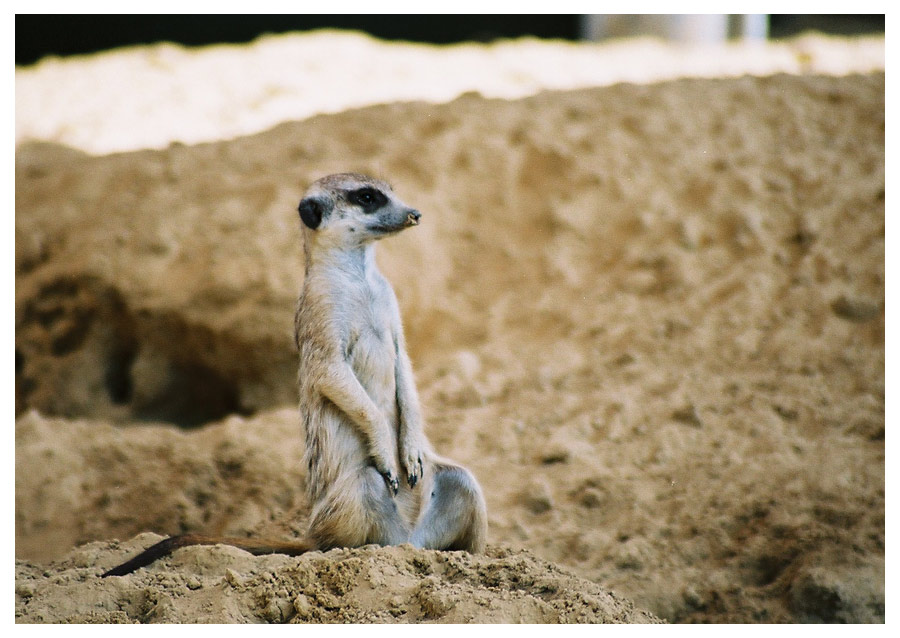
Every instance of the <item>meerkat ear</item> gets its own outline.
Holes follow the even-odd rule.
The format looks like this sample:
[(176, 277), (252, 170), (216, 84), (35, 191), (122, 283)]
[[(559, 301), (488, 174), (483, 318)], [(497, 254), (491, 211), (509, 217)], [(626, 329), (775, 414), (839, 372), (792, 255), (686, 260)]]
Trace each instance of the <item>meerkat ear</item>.
[(331, 207), (330, 203), (314, 197), (307, 197), (302, 200), (298, 207), (298, 211), (304, 224), (311, 229), (316, 229), (320, 224), (322, 220), (330, 211)]

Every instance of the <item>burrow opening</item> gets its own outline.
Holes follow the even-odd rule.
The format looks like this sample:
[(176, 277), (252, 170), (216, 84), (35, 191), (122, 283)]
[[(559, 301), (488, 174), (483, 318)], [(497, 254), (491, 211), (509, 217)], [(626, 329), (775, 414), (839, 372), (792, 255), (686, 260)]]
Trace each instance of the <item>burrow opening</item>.
[[(38, 287), (31, 296), (17, 294), (16, 315), (16, 416), (31, 408), (52, 416), (104, 418), (117, 422), (140, 421), (165, 422), (191, 429), (236, 413), (248, 417), (261, 407), (277, 406), (293, 389), (289, 371), (275, 370), (276, 386), (267, 391), (273, 380), (256, 378), (250, 352), (263, 360), (276, 361), (285, 354), (265, 352), (270, 344), (243, 344), (228, 335), (217, 334), (207, 327), (189, 323), (175, 313), (134, 313), (124, 302), (119, 291), (93, 278), (59, 279)], [(244, 394), (252, 395), (252, 403), (244, 399)]]

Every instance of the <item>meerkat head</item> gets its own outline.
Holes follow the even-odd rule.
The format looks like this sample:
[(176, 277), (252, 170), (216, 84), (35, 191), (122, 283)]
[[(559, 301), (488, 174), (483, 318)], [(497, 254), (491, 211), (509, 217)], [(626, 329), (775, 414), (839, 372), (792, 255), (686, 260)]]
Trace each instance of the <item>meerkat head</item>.
[(314, 236), (317, 244), (325, 243), (336, 246), (351, 246), (371, 242), (418, 224), (421, 214), (401, 201), (395, 195), (390, 185), (380, 180), (354, 173), (343, 173), (328, 176), (313, 183), (298, 206), (299, 215), (306, 228), (306, 234)]

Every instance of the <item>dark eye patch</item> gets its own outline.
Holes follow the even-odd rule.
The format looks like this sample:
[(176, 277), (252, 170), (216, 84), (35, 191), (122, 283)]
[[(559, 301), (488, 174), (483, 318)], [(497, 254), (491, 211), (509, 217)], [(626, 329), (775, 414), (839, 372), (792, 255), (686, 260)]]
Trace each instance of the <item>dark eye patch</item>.
[(348, 198), (350, 202), (361, 207), (365, 213), (372, 213), (389, 202), (387, 198), (380, 190), (370, 187), (364, 187), (350, 192), (349, 191)]

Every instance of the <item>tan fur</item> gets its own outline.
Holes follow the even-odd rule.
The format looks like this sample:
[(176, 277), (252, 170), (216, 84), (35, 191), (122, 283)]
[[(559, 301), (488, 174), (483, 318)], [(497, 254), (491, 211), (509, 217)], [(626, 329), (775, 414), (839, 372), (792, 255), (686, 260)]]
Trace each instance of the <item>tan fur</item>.
[(409, 542), (420, 547), (483, 552), (486, 536), (486, 508), (479, 485), (468, 469), (436, 456), (426, 438), (410, 360), (407, 355), (398, 304), (392, 289), (375, 264), (375, 241), (417, 224), (421, 215), (401, 202), (387, 183), (360, 174), (344, 173), (321, 178), (310, 187), (300, 205), (306, 260), (306, 275), (295, 318), (295, 333), (299, 356), (298, 384), (302, 422), (306, 439), (307, 493), (312, 507), (308, 539), (294, 543), (192, 536), (169, 538), (104, 575), (127, 573), (185, 544), (223, 542), (255, 552), (300, 553), (311, 548), (352, 547), (372, 543), (385, 545)]

